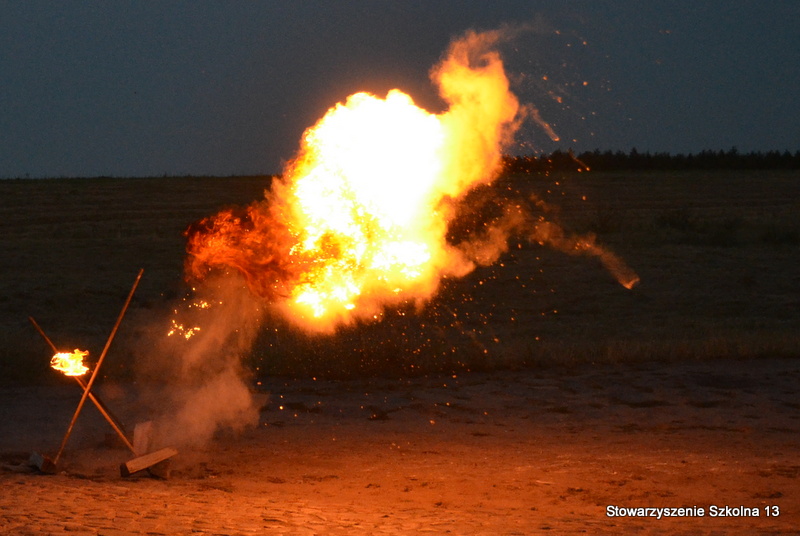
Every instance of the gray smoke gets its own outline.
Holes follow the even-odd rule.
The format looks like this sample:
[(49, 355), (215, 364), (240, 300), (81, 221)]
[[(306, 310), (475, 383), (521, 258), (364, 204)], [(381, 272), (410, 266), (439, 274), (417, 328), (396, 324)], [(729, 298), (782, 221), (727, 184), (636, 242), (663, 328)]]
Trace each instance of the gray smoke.
[(234, 276), (219, 276), (206, 281), (188, 297), (175, 305), (168, 320), (151, 325), (151, 337), (155, 342), (148, 352), (140, 352), (138, 371), (143, 402), (149, 406), (154, 426), (154, 440), (158, 445), (181, 446), (197, 446), (208, 442), (219, 430), (239, 431), (258, 424), (259, 408), (249, 385), (249, 372), (242, 362), (252, 348), (263, 313), (260, 302), (250, 294), (242, 280)]

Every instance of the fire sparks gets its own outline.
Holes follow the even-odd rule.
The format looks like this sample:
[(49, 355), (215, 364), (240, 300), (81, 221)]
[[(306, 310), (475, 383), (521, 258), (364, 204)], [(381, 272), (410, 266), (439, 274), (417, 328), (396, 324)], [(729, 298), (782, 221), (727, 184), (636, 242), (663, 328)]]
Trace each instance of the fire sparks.
[(198, 326), (187, 328), (183, 325), (179, 323), (173, 318), (171, 321), (171, 329), (167, 332), (167, 336), (171, 336), (177, 334), (182, 335), (187, 341), (198, 332), (202, 329)]
[[(167, 334), (168, 338), (176, 334), (182, 336), (187, 340), (191, 339), (196, 334), (201, 331), (201, 327), (197, 326), (188, 328), (173, 317), (171, 320), (171, 327)], [(206, 310), (212, 307), (211, 303), (205, 300), (198, 299), (188, 303), (187, 309), (195, 309)], [(180, 315), (178, 308), (172, 311), (174, 315)]]
[(90, 352), (76, 349), (72, 352), (59, 352), (54, 355), (51, 360), (51, 367), (61, 372), (67, 376), (80, 376), (88, 372), (89, 368), (83, 364), (83, 360)]

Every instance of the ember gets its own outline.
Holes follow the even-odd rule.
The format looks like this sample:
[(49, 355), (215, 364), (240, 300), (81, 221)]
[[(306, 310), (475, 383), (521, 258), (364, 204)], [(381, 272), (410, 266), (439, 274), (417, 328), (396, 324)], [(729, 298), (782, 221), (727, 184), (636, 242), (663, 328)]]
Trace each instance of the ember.
[(191, 328), (187, 328), (182, 324), (178, 323), (174, 318), (171, 320), (172, 328), (167, 332), (167, 336), (171, 336), (177, 334), (181, 334), (187, 341), (198, 332), (199, 332), (201, 328), (197, 326)]

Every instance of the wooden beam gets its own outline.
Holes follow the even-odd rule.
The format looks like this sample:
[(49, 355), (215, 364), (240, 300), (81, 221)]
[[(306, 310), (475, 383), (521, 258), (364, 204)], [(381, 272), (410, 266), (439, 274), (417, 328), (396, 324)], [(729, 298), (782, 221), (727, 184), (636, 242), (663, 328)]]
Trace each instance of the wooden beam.
[(120, 472), (122, 477), (127, 477), (139, 471), (143, 470), (178, 454), (177, 450), (171, 447), (167, 447), (133, 459), (120, 465)]

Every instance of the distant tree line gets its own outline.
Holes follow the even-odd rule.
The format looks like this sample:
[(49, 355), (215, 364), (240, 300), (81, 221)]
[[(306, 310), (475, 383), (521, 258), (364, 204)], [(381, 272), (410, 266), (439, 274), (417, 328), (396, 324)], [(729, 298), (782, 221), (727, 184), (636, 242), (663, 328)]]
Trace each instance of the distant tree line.
[(800, 150), (793, 153), (786, 151), (775, 151), (740, 153), (735, 146), (727, 151), (719, 151), (705, 150), (695, 154), (680, 154), (639, 152), (635, 147), (626, 153), (622, 151), (594, 151), (575, 154), (572, 150), (564, 151), (558, 150), (548, 155), (534, 156), (504, 156), (504, 171), (508, 174), (518, 174), (535, 173), (557, 170), (577, 170), (584, 171), (588, 169), (599, 171), (636, 170), (700, 170), (733, 169), (742, 170), (777, 169), (800, 170)]

